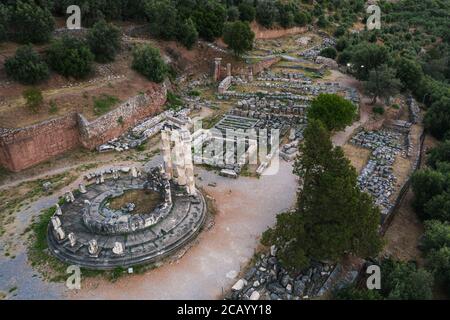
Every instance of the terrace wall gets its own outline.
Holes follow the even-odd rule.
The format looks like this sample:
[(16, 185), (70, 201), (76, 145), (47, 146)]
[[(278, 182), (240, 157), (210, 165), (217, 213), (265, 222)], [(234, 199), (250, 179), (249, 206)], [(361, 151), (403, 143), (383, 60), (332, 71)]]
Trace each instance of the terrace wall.
[(114, 110), (91, 122), (87, 121), (81, 114), (72, 113), (62, 117), (49, 120), (27, 127), (16, 129), (0, 129), (0, 165), (11, 171), (16, 172), (23, 170), (62, 154), (75, 148), (81, 146), (92, 150), (99, 145), (120, 135), (143, 119), (155, 114), (161, 110), (166, 101), (166, 87), (153, 84), (147, 93), (132, 98)]

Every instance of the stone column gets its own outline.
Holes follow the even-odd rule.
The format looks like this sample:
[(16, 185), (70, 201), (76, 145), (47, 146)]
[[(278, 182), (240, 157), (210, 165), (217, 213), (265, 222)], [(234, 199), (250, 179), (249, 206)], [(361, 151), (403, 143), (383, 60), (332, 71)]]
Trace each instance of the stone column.
[(248, 74), (248, 81), (251, 82), (253, 81), (253, 68), (251, 67), (249, 67)]
[(186, 176), (184, 160), (184, 150), (183, 143), (180, 134), (181, 133), (177, 130), (176, 130), (172, 132), (173, 137), (175, 141), (175, 145), (174, 149), (175, 155), (175, 163), (177, 175), (177, 181), (180, 186), (186, 186), (187, 183)]
[(189, 130), (183, 130), (181, 134), (181, 139), (183, 144), (184, 152), (184, 163), (187, 185), (187, 190), (190, 195), (195, 195), (196, 193), (195, 183), (194, 170), (192, 155), (192, 139)]
[(227, 66), (227, 77), (231, 77), (232, 75), (232, 68), (231, 63), (228, 63)]
[(215, 58), (214, 63), (215, 61), (214, 77), (214, 81), (216, 82), (220, 80), (221, 70), (221, 64), (222, 58)]
[(162, 142), (162, 146), (164, 165), (164, 170), (166, 174), (167, 174), (169, 179), (173, 179), (173, 170), (171, 152), (171, 144), (170, 131), (166, 130), (162, 130), (161, 133)]

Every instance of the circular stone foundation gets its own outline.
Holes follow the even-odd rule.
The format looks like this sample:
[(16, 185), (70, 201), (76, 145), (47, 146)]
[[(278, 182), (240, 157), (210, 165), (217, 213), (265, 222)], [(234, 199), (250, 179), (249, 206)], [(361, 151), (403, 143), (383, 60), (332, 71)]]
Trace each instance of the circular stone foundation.
[[(155, 262), (171, 254), (185, 245), (197, 235), (205, 219), (206, 211), (205, 201), (199, 190), (195, 196), (187, 194), (186, 190), (167, 180), (157, 167), (147, 175), (135, 178), (129, 176), (116, 179), (105, 179), (103, 183), (88, 185), (84, 194), (78, 193), (73, 202), (67, 202), (61, 206), (62, 214), (55, 218), (62, 231), (56, 232), (53, 220), (48, 226), (48, 242), (51, 252), (58, 258), (66, 263), (90, 269), (97, 269), (108, 270), (118, 267), (126, 267)], [(135, 212), (134, 203), (125, 203), (124, 207), (120, 209), (110, 207), (111, 202), (129, 193), (136, 192), (160, 193), (161, 202), (156, 205), (154, 203), (149, 206), (150, 212)], [(153, 196), (149, 201), (155, 201)]]

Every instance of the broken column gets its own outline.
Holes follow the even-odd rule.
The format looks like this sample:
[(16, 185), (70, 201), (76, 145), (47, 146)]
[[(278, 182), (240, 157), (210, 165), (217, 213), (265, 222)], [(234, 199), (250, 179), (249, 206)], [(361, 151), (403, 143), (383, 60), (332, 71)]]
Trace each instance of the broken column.
[(186, 186), (187, 182), (186, 177), (184, 158), (184, 151), (183, 142), (181, 138), (180, 132), (178, 130), (174, 130), (173, 132), (172, 130), (172, 136), (175, 142), (174, 153), (175, 151), (175, 160), (177, 176), (177, 181), (180, 186)]
[(167, 175), (169, 179), (172, 179), (173, 175), (172, 158), (171, 153), (171, 142), (170, 131), (166, 130), (162, 130), (161, 133), (162, 142), (162, 146), (164, 165), (164, 170)]
[(228, 63), (227, 66), (227, 77), (231, 77), (232, 75), (232, 70), (231, 63)]
[(251, 67), (249, 67), (248, 72), (248, 81), (251, 82), (254, 80), (253, 75), (253, 68)]
[(181, 133), (181, 138), (184, 150), (183, 155), (184, 153), (184, 165), (187, 184), (187, 190), (190, 195), (195, 195), (196, 193), (195, 182), (193, 162), (192, 155), (192, 139), (189, 131), (183, 130)]
[(221, 64), (222, 58), (215, 58), (214, 63), (215, 63), (214, 70), (214, 81), (216, 82), (220, 80), (221, 72)]

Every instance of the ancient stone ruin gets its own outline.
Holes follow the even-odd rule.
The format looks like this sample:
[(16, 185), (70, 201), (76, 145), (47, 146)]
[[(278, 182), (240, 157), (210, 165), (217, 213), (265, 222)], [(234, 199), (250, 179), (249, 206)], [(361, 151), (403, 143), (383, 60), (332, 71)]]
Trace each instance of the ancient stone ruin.
[[(206, 205), (202, 194), (196, 190), (195, 185), (190, 144), (190, 137), (187, 131), (175, 132), (173, 139), (168, 138), (169, 132), (163, 130), (164, 154), (164, 166), (155, 167), (145, 174), (134, 168), (113, 169), (87, 176), (88, 186), (83, 185), (75, 192), (68, 192), (65, 196), (63, 204), (57, 204), (55, 212), (48, 227), (48, 242), (50, 250), (58, 259), (70, 264), (75, 264), (85, 268), (106, 270), (155, 262), (173, 253), (184, 246), (198, 234), (205, 219)], [(170, 154), (171, 140), (175, 142), (175, 159), (173, 164)]]

